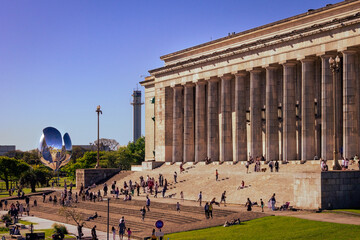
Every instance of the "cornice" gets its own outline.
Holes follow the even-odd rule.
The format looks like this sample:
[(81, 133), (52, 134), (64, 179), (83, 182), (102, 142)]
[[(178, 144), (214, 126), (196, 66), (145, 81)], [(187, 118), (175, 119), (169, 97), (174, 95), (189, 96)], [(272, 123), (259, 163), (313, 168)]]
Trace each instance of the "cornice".
[(360, 23), (360, 12), (349, 15), (345, 17), (341, 18), (334, 18), (333, 20), (325, 22), (320, 24), (316, 24), (296, 30), (291, 31), (281, 34), (262, 39), (238, 46), (215, 52), (179, 62), (155, 69), (148, 71), (153, 76), (159, 76), (164, 75), (178, 71), (184, 68), (194, 67), (201, 64), (210, 64), (209, 62), (222, 60), (235, 55), (241, 54), (252, 51), (257, 50), (278, 44), (291, 41), (302, 38), (325, 32), (344, 27)]
[(170, 57), (187, 52), (207, 46), (213, 44), (229, 39), (233, 38), (254, 32), (260, 30), (264, 29), (278, 25), (296, 20), (305, 17), (309, 16), (339, 7), (350, 4), (354, 2), (357, 2), (359, 0), (345, 0), (343, 1), (338, 3), (332, 4), (328, 4), (324, 7), (317, 9), (309, 9), (307, 12), (300, 14), (287, 18), (267, 24), (257, 27), (244, 31), (234, 34), (229, 35), (225, 37), (201, 44), (188, 48), (168, 54), (164, 55), (159, 58), (162, 60), (164, 60)]

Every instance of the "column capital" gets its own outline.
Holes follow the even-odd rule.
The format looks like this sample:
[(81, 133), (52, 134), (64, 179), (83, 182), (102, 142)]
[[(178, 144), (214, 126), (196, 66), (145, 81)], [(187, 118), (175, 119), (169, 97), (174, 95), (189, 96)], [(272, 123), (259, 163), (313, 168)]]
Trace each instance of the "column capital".
[(257, 69), (253, 69), (248, 72), (252, 73), (259, 73), (263, 72), (263, 69), (261, 68), (255, 68)]
[(175, 85), (173, 86), (172, 87), (172, 88), (178, 90), (183, 89), (183, 86), (181, 85)]
[(341, 51), (342, 54), (348, 54), (348, 55), (352, 54), (356, 54), (357, 52), (357, 51), (353, 49), (351, 49), (347, 50)]
[(322, 59), (327, 59), (331, 57), (334, 57), (332, 58), (336, 57), (336, 54), (324, 54), (319, 57)]
[(219, 81), (219, 77), (212, 77), (207, 81), (210, 82), (218, 82)]
[(233, 75), (231, 74), (226, 74), (220, 77), (222, 80), (229, 80), (233, 79)]
[(239, 77), (244, 77), (249, 73), (246, 71), (241, 71), (234, 74), (236, 75), (234, 76)]
[(308, 57), (310, 58), (306, 58), (299, 60), (303, 63), (308, 62), (314, 62), (315, 60), (315, 58), (313, 57)]
[(276, 70), (279, 68), (276, 66), (268, 66), (264, 68), (267, 70)]
[(193, 87), (196, 85), (192, 82), (186, 82), (181, 84), (185, 87)]
[(284, 66), (289, 67), (294, 66), (298, 63), (295, 61), (288, 61), (284, 63), (281, 64)]
[(205, 85), (206, 83), (206, 81), (204, 80), (198, 80), (198, 81), (194, 83), (197, 85)]

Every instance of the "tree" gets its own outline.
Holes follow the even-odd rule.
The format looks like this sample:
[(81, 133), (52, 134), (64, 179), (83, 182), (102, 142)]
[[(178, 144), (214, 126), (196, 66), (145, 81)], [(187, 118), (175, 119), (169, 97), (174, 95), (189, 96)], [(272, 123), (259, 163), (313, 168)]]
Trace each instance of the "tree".
[(85, 224), (83, 216), (84, 215), (80, 213), (73, 210), (75, 209), (68, 207), (63, 207), (59, 209), (59, 215), (64, 216), (68, 221), (72, 220), (77, 224), (78, 232), (78, 239), (81, 239), (82, 237), (82, 228)]
[(12, 157), (18, 160), (22, 160), (31, 165), (40, 163), (39, 153), (40, 152), (36, 149), (25, 152), (23, 152), (19, 150), (13, 151), (7, 153), (6, 156), (11, 157)]
[(27, 171), (30, 167), (28, 164), (22, 161), (12, 158), (1, 156), (0, 159), (0, 179), (4, 181), (6, 186), (6, 189), (9, 190), (9, 181), (17, 181), (20, 177), (23, 172)]
[(21, 186), (30, 186), (31, 188), (31, 192), (36, 192), (36, 186), (39, 185), (47, 185), (50, 180), (53, 176), (53, 174), (48, 170), (41, 168), (30, 168), (30, 169), (24, 172), (21, 176), (19, 182)]
[[(111, 151), (115, 151), (119, 145), (119, 144), (116, 140), (112, 139), (108, 139), (102, 138), (100, 140), (99, 138), (100, 146), (100, 150), (104, 150), (103, 151), (107, 149), (107, 148)], [(97, 141), (98, 140), (94, 141), (94, 145), (98, 146), (97, 145)]]

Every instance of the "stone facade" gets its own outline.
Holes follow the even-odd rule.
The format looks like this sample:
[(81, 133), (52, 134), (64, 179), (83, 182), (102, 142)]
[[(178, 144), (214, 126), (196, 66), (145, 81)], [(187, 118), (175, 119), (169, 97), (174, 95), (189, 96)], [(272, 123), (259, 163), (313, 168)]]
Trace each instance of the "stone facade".
[(88, 187), (95, 183), (96, 184), (111, 177), (120, 172), (120, 169), (109, 168), (105, 169), (77, 169), (76, 172), (76, 185), (79, 190), (82, 183), (84, 187)]
[(360, 171), (334, 171), (330, 172), (321, 172), (321, 207), (324, 209), (332, 208), (336, 209), (347, 208), (360, 208)]
[[(250, 155), (254, 157), (263, 155), (269, 160), (309, 160), (317, 156), (328, 160), (333, 159), (334, 143), (334, 107), (336, 112), (337, 151), (342, 150), (344, 156), (350, 158), (360, 153), (360, 120), (360, 73), (359, 49), (360, 43), (360, 1), (348, 0), (269, 24), (166, 55), (160, 58), (165, 62), (165, 66), (149, 71), (151, 75), (141, 83), (145, 88), (145, 107), (146, 159), (172, 163), (177, 162), (199, 162), (209, 157), (214, 161), (238, 162), (246, 160)], [(329, 59), (340, 56), (339, 73), (331, 72)], [(337, 104), (333, 106), (334, 87)], [(336, 85), (332, 86), (334, 77)]]

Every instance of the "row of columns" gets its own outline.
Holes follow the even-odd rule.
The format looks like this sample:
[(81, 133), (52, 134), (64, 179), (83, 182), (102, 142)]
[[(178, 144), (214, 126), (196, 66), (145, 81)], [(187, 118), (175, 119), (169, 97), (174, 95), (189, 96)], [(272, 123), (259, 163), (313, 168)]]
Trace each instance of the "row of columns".
[[(228, 74), (220, 77), (213, 77), (206, 81), (201, 81), (179, 85), (173, 87), (173, 135), (172, 158), (173, 162), (196, 162), (203, 161), (207, 156), (213, 160), (236, 161), (246, 160), (248, 151), (253, 157), (265, 154), (266, 158), (273, 160), (279, 159), (280, 154), (286, 160), (297, 160), (297, 149), (296, 86), (298, 75), (296, 62), (289, 61), (283, 64), (282, 99), (278, 98), (277, 88), (278, 72), (280, 65), (266, 67), (265, 88), (265, 150), (263, 154), (262, 127), (262, 112), (263, 104), (262, 93), (264, 69), (254, 69), (250, 71), (250, 132), (248, 140), (246, 113), (247, 109), (246, 98), (246, 81), (248, 81), (248, 73), (243, 71), (233, 75)], [(351, 157), (358, 153), (359, 147), (359, 124), (357, 120), (359, 116), (358, 80), (355, 67), (357, 55), (356, 51), (343, 51), (343, 109), (339, 103), (336, 110), (343, 119), (343, 148), (345, 157)], [(315, 87), (316, 69), (315, 58), (304, 58), (301, 62), (301, 159), (305, 160), (312, 159), (315, 155)], [(333, 93), (332, 74), (329, 64), (329, 58), (335, 55), (322, 55), (321, 63), (321, 156), (326, 159), (332, 159), (333, 144)], [(278, 108), (280, 101), (282, 109), (282, 137), (279, 138), (279, 129)], [(341, 87), (339, 91), (337, 98), (341, 98)], [(279, 141), (283, 151), (279, 153)], [(232, 79), (235, 85), (233, 96)], [(342, 85), (339, 78), (338, 86)]]

